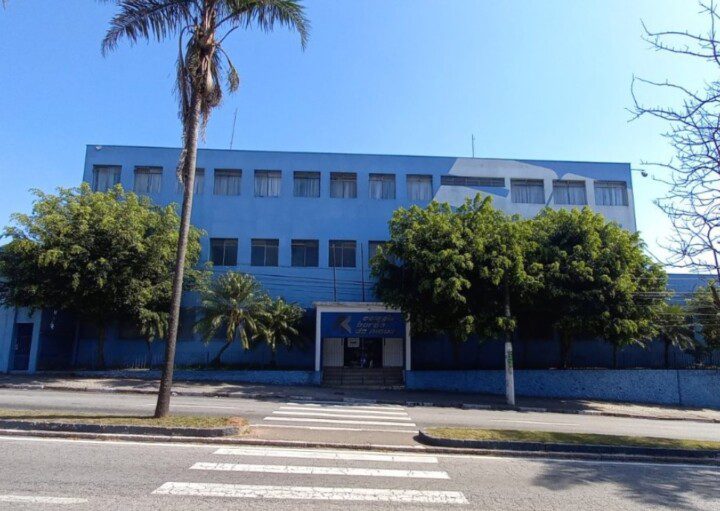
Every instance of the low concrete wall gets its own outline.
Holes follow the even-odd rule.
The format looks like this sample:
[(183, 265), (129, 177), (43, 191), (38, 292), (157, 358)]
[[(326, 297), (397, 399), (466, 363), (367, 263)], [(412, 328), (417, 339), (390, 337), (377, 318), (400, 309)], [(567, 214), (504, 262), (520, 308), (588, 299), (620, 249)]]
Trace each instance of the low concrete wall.
[[(515, 387), (517, 395), (534, 397), (593, 399), (598, 400), (716, 408), (720, 409), (720, 370), (515, 370)], [(414, 390), (433, 390), (504, 395), (505, 390), (504, 371), (406, 371), (406, 388)]]
[[(207, 381), (229, 383), (252, 383), (274, 385), (320, 385), (322, 381), (322, 372), (293, 370), (247, 370), (227, 371), (221, 370), (193, 371), (175, 370), (174, 375), (174, 381)], [(159, 380), (161, 375), (160, 371), (154, 370), (117, 370), (115, 371), (77, 371), (72, 373), (77, 376), (90, 377), (131, 378), (154, 380)]]

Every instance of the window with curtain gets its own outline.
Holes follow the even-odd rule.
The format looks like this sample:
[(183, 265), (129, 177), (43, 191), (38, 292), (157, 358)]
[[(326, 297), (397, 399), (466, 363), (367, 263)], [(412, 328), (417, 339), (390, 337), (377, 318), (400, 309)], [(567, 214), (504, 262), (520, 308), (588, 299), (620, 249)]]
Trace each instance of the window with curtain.
[(160, 192), (162, 181), (162, 167), (136, 167), (135, 170), (134, 191), (139, 194), (155, 194)]
[(488, 177), (466, 176), (446, 175), (441, 177), (441, 185), (452, 186), (486, 187), (499, 187), (501, 188), (505, 186), (505, 182), (504, 178)]
[(430, 201), (433, 196), (433, 184), (432, 175), (408, 175), (406, 179), (407, 189), (407, 196), (410, 201)]
[(596, 205), (613, 206), (628, 206), (627, 183), (623, 181), (595, 181), (594, 185), (595, 193), (595, 201)]
[(570, 180), (553, 180), (553, 196), (555, 204), (562, 205), (587, 205), (586, 187), (584, 181)]
[(254, 193), (256, 197), (280, 197), (281, 177), (281, 171), (255, 170)]
[(350, 173), (332, 172), (330, 179), (330, 197), (335, 198), (357, 198), (357, 177), (356, 173)]
[(92, 187), (93, 191), (104, 192), (110, 189), (120, 183), (121, 167), (119, 166), (115, 166), (95, 165), (93, 168), (93, 176)]
[(514, 203), (544, 204), (545, 200), (544, 191), (544, 185), (542, 180), (522, 179), (511, 179), (511, 196)]
[(251, 239), (251, 266), (278, 266), (278, 262), (279, 240), (275, 239)]
[(238, 239), (218, 238), (210, 238), (211, 256), (211, 260), (214, 266), (237, 266)]
[(291, 244), (292, 258), (292, 266), (303, 267), (317, 267), (319, 264), (319, 244), (318, 240), (292, 240)]
[(396, 183), (394, 174), (370, 174), (369, 179), (369, 195), (371, 199), (396, 199)]
[(213, 195), (238, 196), (241, 194), (241, 184), (242, 172), (241, 170), (225, 169), (215, 169), (214, 174), (214, 182)]
[(320, 172), (304, 172), (296, 171), (294, 174), (294, 197), (320, 197)]
[(329, 267), (356, 267), (356, 242), (349, 240), (331, 240), (329, 243)]
[[(194, 195), (202, 195), (204, 192), (204, 183), (205, 171), (201, 167), (196, 169), (194, 184)], [(177, 183), (177, 193), (182, 194), (184, 193), (184, 187), (183, 183), (178, 180)]]

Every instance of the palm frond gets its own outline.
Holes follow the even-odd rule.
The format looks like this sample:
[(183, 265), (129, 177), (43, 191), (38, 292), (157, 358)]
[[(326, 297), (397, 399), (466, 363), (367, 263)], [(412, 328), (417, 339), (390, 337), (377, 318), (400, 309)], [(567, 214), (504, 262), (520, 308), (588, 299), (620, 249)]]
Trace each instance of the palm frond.
[(306, 49), (309, 38), (310, 23), (305, 15), (304, 6), (296, 0), (226, 0), (218, 6), (218, 10), (233, 27), (247, 27), (256, 26), (266, 32), (272, 31), (276, 24), (286, 27), (297, 32), (300, 36), (302, 49)]
[(195, 0), (116, 0), (120, 11), (111, 19), (110, 26), (103, 40), (101, 48), (104, 55), (117, 48), (120, 39), (127, 38), (132, 44), (141, 39), (149, 40), (153, 38), (160, 41), (179, 32), (183, 28), (193, 23), (193, 13), (197, 5)]

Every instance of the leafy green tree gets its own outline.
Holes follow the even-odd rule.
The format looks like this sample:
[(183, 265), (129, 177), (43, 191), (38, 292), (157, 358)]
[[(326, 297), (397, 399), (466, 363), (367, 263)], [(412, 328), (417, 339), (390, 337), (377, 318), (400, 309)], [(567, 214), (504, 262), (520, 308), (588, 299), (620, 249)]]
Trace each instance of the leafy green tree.
[(269, 32), (278, 24), (298, 31), (303, 49), (309, 37), (309, 23), (304, 14), (304, 7), (296, 0), (115, 0), (119, 8), (102, 43), (103, 55), (115, 49), (123, 37), (134, 43), (140, 40), (164, 40), (177, 36), (179, 51), (176, 67), (176, 88), (178, 92), (182, 130), (183, 147), (178, 165), (178, 175), (184, 187), (180, 228), (168, 328), (165, 363), (155, 414), (156, 418), (168, 415), (173, 373), (186, 254), (188, 245), (197, 155), (198, 138), (203, 131), (213, 110), (221, 103), (223, 92), (222, 80), (226, 79), (226, 89), (233, 93), (239, 86), (239, 76), (223, 46), (227, 37), (238, 29), (254, 26)]
[(239, 340), (245, 350), (250, 349), (253, 341), (261, 331), (261, 325), (270, 320), (270, 316), (267, 311), (270, 300), (258, 282), (250, 275), (230, 271), (223, 274), (213, 281), (207, 289), (203, 291), (201, 300), (202, 316), (196, 325), (196, 330), (206, 342), (211, 341), (219, 330), (224, 330), (225, 343), (211, 362), (215, 367), (220, 366), (222, 354), (234, 341)]
[(465, 340), (476, 330), (475, 317), (469, 307), (467, 296), (471, 283), (469, 276), (474, 268), (462, 217), (451, 210), (450, 205), (433, 202), (425, 208), (414, 206), (408, 209), (400, 208), (394, 212), (389, 224), (390, 240), (379, 248), (371, 263), (373, 275), (377, 278), (374, 291), (384, 303), (401, 310), (410, 317), (413, 330), (417, 333), (442, 331), (450, 333), (456, 342)]
[(685, 350), (695, 347), (695, 339), (688, 308), (680, 304), (664, 302), (657, 307), (656, 312), (656, 320), (659, 331), (659, 337), (664, 345), (664, 367), (669, 369), (669, 351), (672, 346)]
[(259, 326), (258, 339), (267, 343), (271, 350), (271, 365), (276, 366), (276, 354), (278, 345), (282, 345), (288, 347), (292, 347), (299, 334), (297, 327), (304, 314), (303, 308), (293, 303), (286, 302), (281, 298), (269, 302), (266, 306), (265, 312), (268, 314), (260, 321)]
[(458, 340), (463, 341), (474, 333), (484, 337), (494, 337), (514, 332), (517, 320), (507, 311), (511, 301), (539, 283), (536, 275), (540, 270), (526, 258), (530, 241), (529, 224), (494, 208), (490, 198), (482, 199), (478, 196), (454, 211), (448, 204), (431, 203), (427, 208), (414, 207), (396, 210), (390, 222), (390, 241), (382, 245), (371, 262), (373, 275), (377, 278), (375, 291), (382, 301), (401, 310), (410, 316), (414, 329), (421, 332), (447, 331)]
[(615, 366), (618, 349), (629, 344), (644, 344), (658, 334), (657, 309), (665, 302), (667, 277), (663, 269), (644, 253), (642, 241), (637, 233), (631, 233), (587, 208), (568, 210), (545, 209), (533, 222), (537, 251), (532, 257), (543, 267), (542, 281), (542, 294), (534, 299), (535, 305), (543, 310), (559, 333), (561, 341), (561, 367), (568, 367), (572, 342), (576, 335), (585, 335), (601, 338), (613, 344)]
[(714, 282), (696, 290), (688, 304), (689, 313), (695, 320), (699, 327), (705, 347), (709, 349), (720, 349), (720, 300)]
[[(178, 235), (179, 219), (174, 207), (156, 208), (148, 199), (123, 190), (119, 185), (107, 192), (93, 192), (86, 183), (79, 188), (61, 189), (54, 195), (36, 191), (31, 215), (17, 214), (12, 216), (14, 225), (6, 228), (3, 235), (11, 239), (0, 252), (0, 300), (6, 304), (37, 309), (52, 309), (69, 311), (81, 320), (94, 323), (99, 328), (98, 367), (105, 367), (104, 346), (108, 326), (119, 319), (130, 318), (138, 324), (163, 320), (162, 311), (169, 305)], [(191, 228), (188, 240), (187, 275), (194, 275), (193, 267), (199, 259), (201, 231)]]

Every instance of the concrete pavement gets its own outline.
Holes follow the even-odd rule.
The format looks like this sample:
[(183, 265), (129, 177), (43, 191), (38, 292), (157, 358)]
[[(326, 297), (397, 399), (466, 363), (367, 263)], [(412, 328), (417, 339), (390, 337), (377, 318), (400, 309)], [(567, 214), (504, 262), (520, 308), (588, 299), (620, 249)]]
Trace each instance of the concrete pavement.
[[(491, 409), (507, 409), (503, 396), (422, 391), (357, 389), (271, 385), (193, 381), (178, 381), (174, 383), (173, 389), (178, 395), (191, 396), (211, 396), (249, 398), (264, 400), (308, 400), (319, 401), (368, 400), (386, 404), (421, 405)], [(521, 410), (550, 411), (558, 413), (621, 416), (656, 419), (709, 421), (720, 423), (720, 410), (679, 408), (675, 407), (572, 399), (552, 399), (517, 397), (517, 403)], [(0, 375), (0, 388), (39, 389), (120, 393), (140, 393), (153, 394), (157, 392), (158, 381), (150, 378), (108, 377), (109, 372), (104, 376), (81, 377), (64, 373), (43, 373), (35, 375)], [(132, 371), (140, 375), (150, 375), (142, 371)]]
[(221, 446), (185, 444), (160, 444), (0, 437), (3, 462), (0, 466), (0, 509), (76, 509), (139, 510), (160, 509), (195, 510), (241, 508), (256, 510), (303, 510), (427, 509), (557, 510), (582, 509), (588, 511), (663, 509), (710, 510), (720, 509), (719, 468), (693, 466), (522, 459), (408, 453), (252, 448), (231, 449)]
[[(172, 413), (185, 414), (233, 415), (245, 417), (253, 427), (251, 436), (256, 438), (307, 441), (322, 440), (331, 443), (349, 443), (395, 445), (413, 445), (416, 432), (421, 428), (451, 426), (479, 427), (495, 429), (516, 429), (683, 438), (720, 441), (720, 426), (707, 422), (658, 420), (529, 412), (476, 410), (438, 407), (405, 407), (397, 405), (370, 405), (363, 403), (300, 402), (230, 398), (189, 397), (175, 396), (171, 403)], [(149, 395), (0, 389), (0, 408), (39, 409), (116, 414), (150, 414), (156, 402), (153, 396)]]

